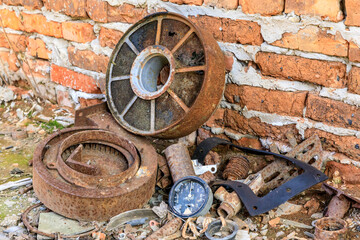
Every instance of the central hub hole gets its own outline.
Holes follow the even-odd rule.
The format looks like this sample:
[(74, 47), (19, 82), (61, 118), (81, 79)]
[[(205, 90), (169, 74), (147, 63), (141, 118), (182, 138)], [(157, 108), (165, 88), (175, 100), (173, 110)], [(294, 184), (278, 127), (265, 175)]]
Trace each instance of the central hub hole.
[(149, 57), (149, 59), (145, 64), (143, 68), (141, 73), (140, 80), (142, 87), (147, 91), (151, 92), (155, 92), (162, 88), (164, 84), (168, 81), (170, 69), (170, 64), (168, 60), (165, 56), (159, 55), (155, 55)]

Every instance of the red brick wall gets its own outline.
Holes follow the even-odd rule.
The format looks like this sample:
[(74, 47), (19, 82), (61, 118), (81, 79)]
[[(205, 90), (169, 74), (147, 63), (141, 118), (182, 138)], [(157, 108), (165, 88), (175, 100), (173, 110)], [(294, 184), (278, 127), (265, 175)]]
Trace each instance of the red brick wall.
[[(160, 10), (174, 11), (188, 16), (195, 23), (211, 32), (225, 53), (227, 73), (227, 84), (224, 98), (219, 109), (207, 123), (202, 135), (209, 131), (222, 137), (230, 138), (244, 145), (255, 147), (261, 147), (260, 140), (270, 139), (286, 143), (285, 131), (293, 131), (299, 139), (304, 138), (316, 133), (321, 137), (326, 150), (339, 152), (355, 160), (360, 160), (360, 125), (357, 121), (360, 117), (360, 42), (360, 2), (356, 0), (170, 0), (37, 0), (0, 0), (0, 15), (11, 44), (9, 44), (4, 34), (0, 34), (0, 56), (12, 81), (23, 78), (25, 74), (35, 80), (38, 89), (44, 97), (65, 105), (72, 101), (76, 106), (85, 106), (97, 103), (102, 96), (105, 74), (111, 51), (128, 27), (148, 14)], [(22, 59), (27, 58), (30, 66), (18, 64), (16, 54)]]

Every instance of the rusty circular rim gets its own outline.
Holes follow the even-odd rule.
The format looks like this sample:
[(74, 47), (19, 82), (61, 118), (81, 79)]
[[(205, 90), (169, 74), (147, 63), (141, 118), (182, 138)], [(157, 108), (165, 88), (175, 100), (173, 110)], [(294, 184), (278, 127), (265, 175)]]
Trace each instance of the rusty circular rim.
[[(111, 56), (108, 67), (106, 78), (106, 92), (109, 109), (118, 123), (127, 130), (135, 134), (165, 138), (178, 138), (189, 134), (194, 131), (207, 121), (219, 104), (225, 87), (225, 69), (223, 59), (223, 55), (217, 43), (209, 33), (199, 28), (186, 18), (180, 14), (162, 12), (150, 15), (141, 20), (131, 27), (121, 38)], [(168, 20), (177, 21), (184, 24), (188, 29), (176, 44), (176, 45), (169, 48), (172, 55), (177, 54), (182, 47), (192, 38), (199, 42), (203, 55), (203, 59), (198, 61), (199, 65), (192, 65), (192, 64), (180, 66), (178, 61), (175, 62), (175, 69), (173, 69), (171, 62), (170, 76), (178, 74), (200, 74), (202, 81), (193, 84), (200, 84), (194, 93), (191, 100), (187, 101), (180, 97), (179, 91), (177, 92), (170, 88), (166, 88), (165, 91), (158, 91), (150, 97), (145, 96), (139, 97), (142, 94), (137, 93), (127, 96), (126, 104), (120, 105), (118, 99), (120, 95), (126, 95), (129, 88), (123, 87), (124, 82), (128, 81), (133, 77), (131, 67), (129, 73), (117, 74), (116, 71), (122, 71), (125, 67), (117, 62), (118, 57), (125, 47), (136, 57), (142, 54), (142, 49), (138, 50), (130, 38), (136, 33), (150, 24), (156, 25), (154, 41), (149, 47), (153, 48), (166, 47), (162, 41), (164, 24)], [(162, 110), (157, 110), (158, 104), (155, 99), (161, 97), (165, 98), (165, 95), (172, 100), (175, 104), (168, 108), (176, 108), (178, 112), (173, 111), (173, 115), (170, 121), (161, 119), (157, 120), (157, 114)], [(143, 119), (140, 115), (138, 119), (131, 117), (136, 120), (131, 122), (126, 118), (131, 107), (135, 105), (138, 110), (143, 106), (147, 105), (145, 113), (146, 119), (149, 123), (145, 123), (141, 126), (137, 123)], [(143, 103), (139, 108), (140, 102), (139, 98), (149, 100), (149, 103)], [(179, 56), (174, 56), (175, 60), (178, 60)], [(120, 85), (115, 88), (115, 82)], [(116, 90), (117, 87), (122, 90)], [(119, 98), (126, 98), (122, 96)]]
[[(73, 134), (68, 137), (60, 144), (56, 164), (53, 168), (57, 170), (61, 176), (69, 182), (73, 183), (78, 186), (89, 188), (104, 187), (116, 187), (130, 178), (133, 177), (138, 169), (140, 161), (136, 148), (130, 141), (126, 140), (111, 132), (99, 130), (88, 130)], [(104, 176), (95, 174), (87, 174), (77, 171), (66, 164), (62, 156), (63, 152), (71, 146), (78, 145), (73, 152), (81, 151), (83, 143), (92, 144), (101, 144), (112, 148), (122, 154), (127, 161), (128, 168), (126, 170), (114, 175)], [(72, 153), (66, 161), (69, 161), (69, 158), (73, 155)]]
[(88, 188), (77, 186), (68, 182), (60, 176), (57, 170), (48, 169), (46, 162), (55, 160), (58, 154), (59, 146), (68, 136), (75, 133), (89, 130), (102, 132), (106, 130), (95, 127), (72, 127), (74, 128), (64, 129), (52, 134), (40, 143), (35, 150), (33, 160), (33, 187), (36, 194), (39, 199), (45, 206), (53, 211), (69, 218), (90, 221), (99, 221), (106, 220), (122, 212), (141, 207), (150, 199), (153, 193), (156, 181), (157, 159), (158, 156), (151, 144), (124, 131), (123, 133), (114, 129), (110, 131), (124, 138), (129, 139), (135, 146), (140, 158), (140, 165), (135, 175), (119, 185), (115, 187), (92, 188)]

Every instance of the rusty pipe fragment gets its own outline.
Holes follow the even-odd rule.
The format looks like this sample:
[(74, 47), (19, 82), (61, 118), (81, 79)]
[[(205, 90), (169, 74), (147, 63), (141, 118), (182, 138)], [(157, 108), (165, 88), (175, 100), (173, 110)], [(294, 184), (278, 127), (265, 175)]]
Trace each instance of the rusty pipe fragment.
[(348, 229), (346, 221), (343, 220), (338, 218), (329, 218), (325, 217), (320, 219), (316, 221), (315, 226), (315, 234), (314, 239), (317, 240), (333, 240), (348, 239), (347, 237), (347, 233)]
[(190, 155), (186, 146), (182, 143), (178, 143), (172, 145), (165, 149), (165, 154), (170, 170), (172, 177), (174, 183), (180, 179), (187, 176), (195, 176), (195, 172), (192, 163)]
[(158, 230), (145, 239), (146, 240), (157, 240), (176, 233), (181, 227), (183, 224), (182, 219), (176, 217), (174, 218), (168, 222)]
[(340, 195), (340, 196), (335, 195), (331, 200), (328, 206), (328, 208), (325, 214), (325, 217), (339, 218), (342, 219), (348, 211), (350, 207), (351, 203), (344, 195)]
[(243, 156), (239, 155), (240, 156), (231, 157), (223, 173), (223, 178), (227, 180), (233, 181), (246, 178), (250, 169), (250, 165), (248, 160)]
[(235, 191), (231, 193), (227, 192), (225, 188), (223, 187), (219, 187), (216, 192), (215, 191), (214, 197), (222, 202), (219, 207), (218, 206), (217, 212), (219, 216), (223, 216), (226, 218), (231, 218), (235, 216), (240, 210), (242, 205), (240, 200)]

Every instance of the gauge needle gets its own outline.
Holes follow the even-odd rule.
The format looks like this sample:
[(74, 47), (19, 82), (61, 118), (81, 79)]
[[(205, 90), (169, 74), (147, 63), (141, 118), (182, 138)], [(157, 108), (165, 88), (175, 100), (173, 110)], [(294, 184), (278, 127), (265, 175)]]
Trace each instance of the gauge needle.
[(190, 186), (190, 190), (188, 196), (188, 198), (191, 198), (192, 194), (191, 196), (191, 192), (193, 188), (193, 182), (191, 182)]

